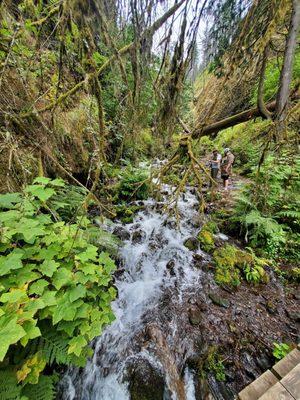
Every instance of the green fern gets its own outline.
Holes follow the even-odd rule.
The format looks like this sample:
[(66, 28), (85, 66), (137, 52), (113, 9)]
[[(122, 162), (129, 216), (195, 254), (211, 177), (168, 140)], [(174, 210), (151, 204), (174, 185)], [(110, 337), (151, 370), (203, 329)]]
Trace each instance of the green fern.
[(59, 335), (57, 331), (51, 331), (46, 332), (45, 330), (42, 337), (38, 339), (38, 348), (42, 351), (47, 363), (52, 366), (54, 363), (68, 365), (72, 363), (73, 357), (68, 354), (69, 343), (68, 339), (60, 335)]
[(29, 400), (51, 400), (55, 399), (56, 393), (56, 376), (41, 376), (38, 383), (34, 385), (28, 384), (24, 387), (22, 391), (22, 395), (26, 396)]
[(300, 211), (294, 210), (282, 210), (276, 214), (276, 217), (282, 217), (295, 220), (300, 220)]
[(17, 384), (16, 374), (12, 371), (0, 371), (0, 399), (3, 400), (20, 400), (21, 398), (21, 391), (22, 387)]

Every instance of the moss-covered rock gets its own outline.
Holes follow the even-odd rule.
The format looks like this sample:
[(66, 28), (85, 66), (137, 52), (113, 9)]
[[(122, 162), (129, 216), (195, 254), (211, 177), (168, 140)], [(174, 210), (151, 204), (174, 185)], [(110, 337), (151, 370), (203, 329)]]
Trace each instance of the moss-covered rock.
[(191, 237), (187, 239), (184, 242), (184, 246), (188, 248), (189, 250), (193, 251), (197, 250), (199, 246), (199, 242), (198, 242), (197, 238)]
[(236, 256), (237, 250), (234, 246), (226, 244), (226, 245), (216, 250), (213, 254), (213, 256), (216, 268), (215, 273), (215, 281), (219, 284), (223, 284), (233, 286), (237, 286), (240, 284), (241, 278), (240, 272), (236, 265)]
[(264, 267), (268, 264), (266, 260), (258, 257), (250, 249), (249, 251), (241, 250), (232, 245), (226, 244), (226, 245), (216, 250), (213, 254), (216, 269), (215, 270), (215, 279), (218, 284), (223, 284), (233, 286), (238, 286), (243, 276), (249, 283), (257, 283), (261, 282), (266, 283), (269, 281), (269, 277)]
[(215, 243), (213, 234), (208, 230), (204, 229), (202, 229), (199, 233), (197, 237), (200, 243), (200, 246), (202, 250), (209, 253), (213, 251), (215, 247)]
[(300, 267), (295, 267), (293, 268), (292, 268), (286, 273), (287, 279), (291, 281), (300, 282)]
[(211, 253), (215, 248), (215, 241), (214, 234), (218, 232), (218, 228), (217, 224), (213, 221), (207, 221), (203, 226), (197, 237), (200, 243), (201, 249), (206, 252)]

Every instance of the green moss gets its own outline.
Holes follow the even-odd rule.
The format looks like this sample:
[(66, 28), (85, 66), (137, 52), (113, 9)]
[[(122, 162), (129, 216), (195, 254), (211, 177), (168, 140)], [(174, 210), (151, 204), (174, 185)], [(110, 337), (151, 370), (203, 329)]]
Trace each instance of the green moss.
[(216, 250), (213, 255), (216, 268), (215, 273), (215, 281), (219, 284), (224, 284), (232, 286), (237, 286), (240, 284), (241, 276), (245, 278), (247, 282), (253, 283), (257, 283), (261, 282), (266, 283), (269, 281), (269, 277), (264, 268), (268, 264), (267, 260), (257, 257), (251, 249), (247, 249), (247, 251), (241, 250), (231, 245), (226, 244), (226, 245)]
[(117, 218), (121, 220), (122, 223), (132, 223), (136, 212), (140, 210), (142, 208), (139, 206), (134, 206), (136, 205), (130, 206), (126, 205), (119, 205), (115, 207), (115, 211)]
[(209, 253), (213, 251), (215, 247), (214, 239), (213, 235), (209, 230), (203, 229), (199, 232), (199, 233), (197, 237), (201, 245), (201, 249), (204, 251)]
[(204, 369), (209, 372), (213, 373), (217, 381), (224, 381), (226, 380), (225, 371), (225, 367), (221, 358), (217, 351), (218, 351), (217, 347), (215, 346), (210, 346), (206, 360), (204, 364)]
[(300, 267), (295, 267), (291, 269), (287, 274), (287, 278), (288, 280), (293, 281), (300, 282)]
[(240, 272), (236, 265), (236, 256), (237, 250), (234, 246), (226, 244), (226, 245), (216, 250), (213, 254), (215, 264), (216, 268), (215, 273), (215, 281), (219, 284), (224, 284), (232, 286), (238, 286), (240, 283), (240, 279), (241, 277)]

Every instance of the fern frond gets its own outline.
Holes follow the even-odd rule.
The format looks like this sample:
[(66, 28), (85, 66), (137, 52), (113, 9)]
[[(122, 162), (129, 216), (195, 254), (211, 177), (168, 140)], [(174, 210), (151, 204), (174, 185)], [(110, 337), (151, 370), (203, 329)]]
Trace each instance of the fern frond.
[(43, 332), (43, 336), (40, 340), (40, 346), (43, 353), (49, 365), (52, 365), (53, 363), (69, 365), (72, 361), (72, 357), (68, 354), (69, 342), (65, 337), (59, 335), (57, 331), (51, 331), (49, 332)]
[(22, 387), (18, 385), (15, 373), (12, 371), (0, 371), (0, 399), (3, 400), (20, 400), (21, 396), (21, 389)]
[(276, 214), (276, 217), (283, 217), (292, 219), (296, 220), (300, 220), (300, 211), (292, 210), (282, 210)]
[(33, 354), (38, 351), (42, 352), (43, 356), (45, 360), (51, 367), (54, 363), (59, 364), (70, 365), (73, 360), (72, 356), (68, 354), (69, 341), (63, 335), (56, 331), (52, 330), (47, 331), (43, 328), (42, 336), (34, 340), (30, 341), (26, 347), (28, 354)]
[(56, 380), (54, 376), (40, 376), (39, 382), (38, 383), (33, 385), (29, 384), (28, 384), (24, 387), (22, 391), (22, 395), (26, 396), (28, 399), (33, 400), (54, 400), (56, 396), (56, 389), (55, 380)]

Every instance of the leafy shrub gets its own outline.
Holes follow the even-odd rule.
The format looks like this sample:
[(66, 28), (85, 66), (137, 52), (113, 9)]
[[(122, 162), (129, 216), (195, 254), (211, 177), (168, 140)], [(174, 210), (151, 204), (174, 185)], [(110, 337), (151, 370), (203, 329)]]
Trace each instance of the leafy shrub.
[(63, 220), (68, 221), (72, 219), (75, 215), (77, 216), (85, 212), (82, 206), (82, 204), (88, 192), (84, 188), (72, 185), (64, 185), (49, 199), (49, 207), (53, 210), (57, 211), (59, 215)]
[(246, 187), (238, 196), (234, 215), (231, 219), (232, 223), (240, 224), (246, 240), (253, 247), (259, 248), (269, 256), (274, 258), (278, 256), (289, 256), (296, 259), (299, 254), (299, 250), (297, 250), (297, 235), (299, 231), (300, 222), (299, 215), (299, 199), (298, 195), (300, 188), (299, 182), (300, 170), (300, 160), (297, 155), (284, 151), (281, 157), (268, 156), (260, 170), (255, 176), (254, 182)]
[(273, 343), (274, 347), (273, 352), (273, 356), (278, 360), (280, 360), (286, 356), (291, 350), (290, 346), (288, 344), (284, 343), (277, 343), (275, 342)]
[[(0, 255), (0, 362), (1, 377), (9, 364), (15, 372), (15, 378), (22, 387), (22, 395), (26, 396), (33, 391), (39, 392), (35, 398), (43, 398), (43, 385), (49, 385), (49, 396), (51, 383), (48, 377), (40, 377), (45, 367), (57, 364), (72, 364), (83, 366), (90, 354), (89, 343), (94, 337), (100, 334), (103, 327), (114, 319), (110, 305), (117, 291), (111, 286), (111, 275), (115, 268), (115, 264), (108, 254), (100, 251), (90, 241), (89, 230), (90, 222), (85, 216), (81, 216), (78, 221), (68, 225), (60, 219), (56, 211), (52, 211), (48, 205), (64, 184), (61, 180), (51, 180), (47, 178), (37, 178), (32, 185), (26, 187), (23, 193), (10, 193), (0, 196), (0, 232), (1, 236)], [(35, 383), (42, 386), (32, 388)]]
[(208, 371), (209, 372), (213, 373), (217, 381), (221, 381), (221, 382), (226, 380), (225, 371), (225, 367), (222, 360), (221, 360), (220, 356), (217, 352), (217, 350), (216, 346), (211, 346), (204, 364), (204, 369)]

